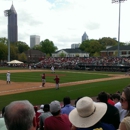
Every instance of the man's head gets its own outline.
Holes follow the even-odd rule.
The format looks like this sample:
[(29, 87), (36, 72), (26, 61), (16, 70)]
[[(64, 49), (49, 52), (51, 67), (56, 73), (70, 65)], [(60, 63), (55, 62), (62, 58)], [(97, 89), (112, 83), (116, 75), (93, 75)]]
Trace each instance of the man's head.
[(51, 112), (53, 116), (59, 115), (61, 110), (61, 107), (60, 102), (55, 100), (56, 101), (52, 101), (50, 104), (50, 112)]
[(108, 94), (105, 92), (100, 92), (98, 95), (97, 100), (101, 102), (107, 103), (108, 99)]
[(7, 127), (8, 130), (35, 130), (36, 128), (36, 126), (35, 113), (33, 105), (28, 101), (26, 100), (22, 100), (24, 101), (16, 101), (12, 102), (8, 105), (5, 107), (5, 111), (4, 115), (5, 123)]
[(45, 112), (51, 111), (50, 110), (50, 105), (49, 104), (45, 104), (43, 110)]
[(64, 105), (70, 104), (71, 102), (70, 97), (64, 97), (63, 100)]
[(120, 94), (116, 93), (112, 95), (113, 101), (116, 103), (120, 101)]

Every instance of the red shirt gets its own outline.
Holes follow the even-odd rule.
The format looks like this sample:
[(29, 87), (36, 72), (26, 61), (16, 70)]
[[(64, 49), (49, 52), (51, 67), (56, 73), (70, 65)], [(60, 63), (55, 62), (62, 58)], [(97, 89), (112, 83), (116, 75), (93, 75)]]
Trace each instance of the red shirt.
[(108, 103), (113, 106), (115, 105), (115, 102), (110, 99), (108, 99), (107, 103)]
[(68, 115), (64, 114), (62, 114), (58, 116), (52, 116), (45, 119), (44, 126), (44, 130), (71, 130), (71, 127), (72, 125), (69, 120)]
[(42, 75), (42, 79), (45, 79), (45, 75)]
[(39, 127), (39, 116), (42, 114), (37, 112), (36, 111), (35, 117), (36, 115), (36, 121), (38, 129)]
[(59, 82), (59, 78), (57, 77), (54, 79), (56, 83), (57, 85)]

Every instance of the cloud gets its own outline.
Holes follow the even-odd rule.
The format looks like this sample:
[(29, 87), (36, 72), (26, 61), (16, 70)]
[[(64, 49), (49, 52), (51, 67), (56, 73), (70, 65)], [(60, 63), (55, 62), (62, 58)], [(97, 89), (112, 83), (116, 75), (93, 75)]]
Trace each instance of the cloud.
[(99, 23), (89, 22), (86, 26), (87, 29), (91, 30), (95, 30), (100, 28), (100, 24)]
[[(118, 8), (118, 4), (112, 4), (110, 0), (89, 0), (91, 1), (83, 0), (29, 0), (13, 0), (13, 4), (17, 12), (18, 16), (18, 35), (19, 40), (25, 42), (29, 45), (30, 45), (30, 35), (39, 35), (41, 40), (49, 39), (50, 40), (54, 42), (54, 43), (59, 49), (71, 47), (71, 44), (76, 43), (80, 43), (81, 41), (81, 36), (82, 36), (84, 32), (86, 32), (90, 38), (96, 39), (104, 37), (117, 37), (118, 35)], [(125, 1), (121, 6), (121, 41), (130, 41), (129, 35), (130, 25), (129, 27), (130, 20), (129, 15), (130, 7), (129, 9), (130, 3), (130, 1)], [(10, 9), (12, 2), (12, 0), (0, 0), (1, 5), (0, 12), (0, 37), (3, 36), (7, 37), (7, 19), (4, 15), (4, 10), (9, 9)]]

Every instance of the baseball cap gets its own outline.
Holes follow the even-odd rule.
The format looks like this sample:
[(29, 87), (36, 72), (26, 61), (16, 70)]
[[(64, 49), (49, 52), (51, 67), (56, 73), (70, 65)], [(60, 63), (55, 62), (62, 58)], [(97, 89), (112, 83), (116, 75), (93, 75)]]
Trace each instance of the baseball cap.
[(40, 107), (40, 109), (43, 109), (44, 107), (43, 103)]
[(50, 112), (54, 113), (59, 111), (61, 108), (60, 102), (56, 100), (54, 102), (53, 100), (50, 104)]

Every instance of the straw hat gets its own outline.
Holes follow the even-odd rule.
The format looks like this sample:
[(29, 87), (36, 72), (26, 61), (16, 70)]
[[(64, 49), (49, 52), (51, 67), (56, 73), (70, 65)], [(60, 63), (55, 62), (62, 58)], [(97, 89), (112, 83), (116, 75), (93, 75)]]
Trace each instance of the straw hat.
[(107, 105), (104, 103), (97, 102), (99, 103), (93, 102), (93, 100), (89, 97), (84, 97), (80, 99), (79, 99), (76, 105), (76, 108), (71, 111), (69, 115), (69, 119), (71, 123), (75, 126), (79, 128), (87, 128), (92, 126), (96, 124), (103, 116), (106, 112), (107, 108)]

